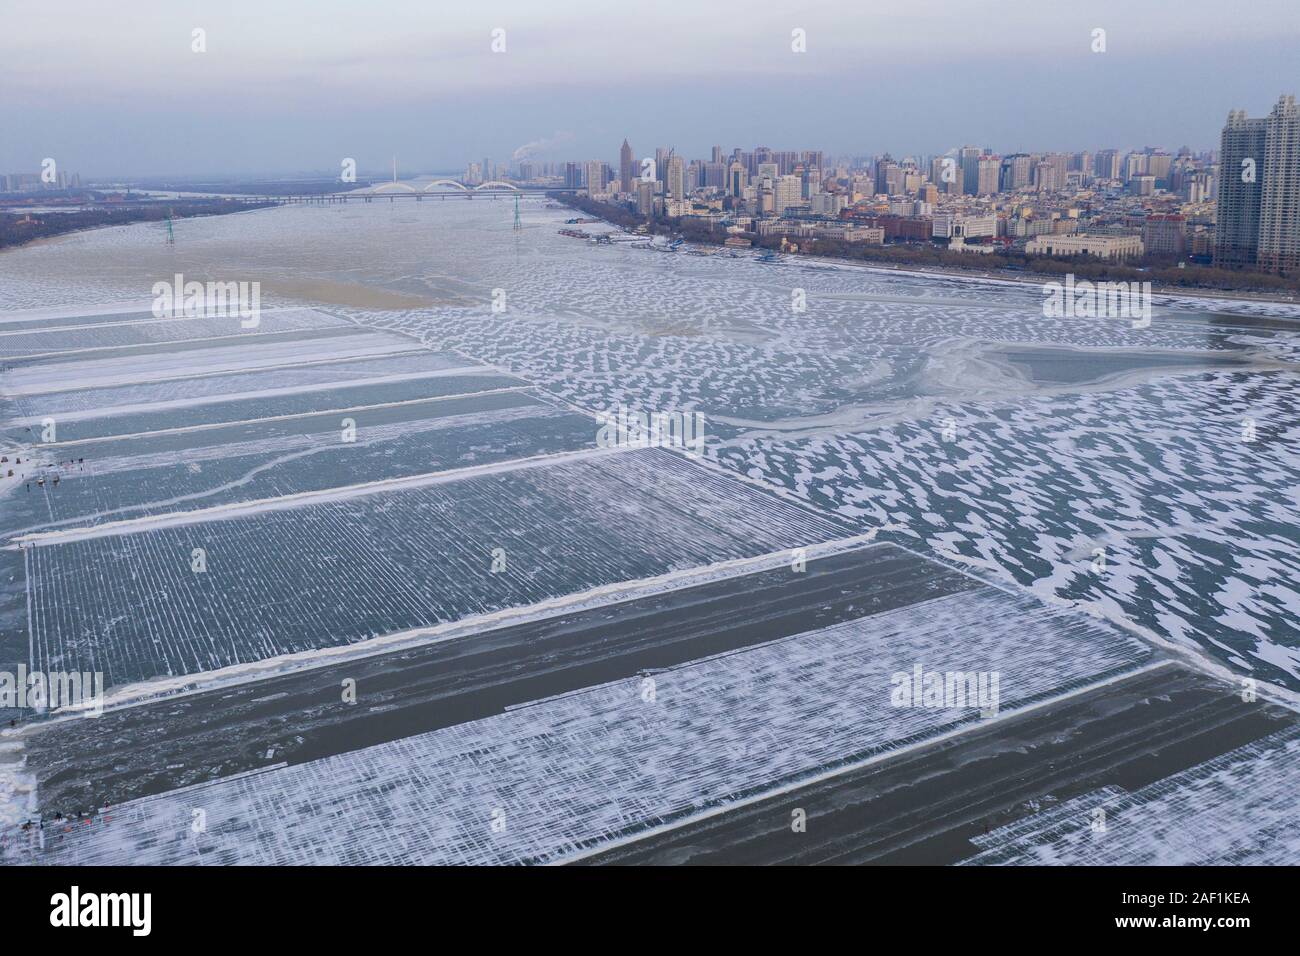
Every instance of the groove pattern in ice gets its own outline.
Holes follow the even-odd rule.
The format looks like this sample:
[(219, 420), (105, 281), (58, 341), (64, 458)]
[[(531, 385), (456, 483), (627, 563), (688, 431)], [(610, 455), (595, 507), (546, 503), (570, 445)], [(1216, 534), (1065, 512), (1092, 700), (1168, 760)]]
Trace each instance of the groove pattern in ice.
[[(1035, 600), (988, 587), (928, 601), (657, 673), (650, 701), (642, 678), (625, 680), (521, 707), (504, 714), (320, 760), (224, 780), (124, 804), (67, 833), (47, 826), (47, 854), (28, 857), (63, 864), (271, 863), (470, 863), (558, 861), (577, 851), (675, 820), (981, 719), (973, 709), (891, 707), (891, 675), (920, 663), (928, 670), (999, 670), (1003, 710), (1133, 667), (1150, 654), (1140, 642), (1067, 611), (1045, 611)], [(206, 815), (206, 832), (197, 835), (191, 828), (196, 808)]]

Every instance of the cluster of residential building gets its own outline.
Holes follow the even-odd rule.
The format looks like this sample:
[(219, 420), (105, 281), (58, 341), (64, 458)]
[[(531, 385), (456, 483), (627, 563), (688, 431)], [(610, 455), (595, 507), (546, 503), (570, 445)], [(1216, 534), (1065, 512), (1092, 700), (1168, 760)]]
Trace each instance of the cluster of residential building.
[[(465, 172), (462, 177), (464, 184), (470, 186), (476, 186), (486, 182), (495, 181), (504, 181), (511, 177), (511, 169), (508, 163), (500, 164), (494, 163), (489, 158), (484, 158), (481, 163), (477, 162), (471, 162), (467, 163)], [(518, 178), (533, 179), (537, 174), (534, 169), (534, 164), (526, 163), (521, 165), (522, 174)]]
[(1231, 113), (1218, 150), (1106, 149), (1079, 152), (999, 153), (981, 146), (965, 146), (937, 156), (827, 158), (820, 150), (733, 149), (730, 153), (715, 145), (708, 159), (684, 157), (668, 146), (640, 158), (625, 139), (616, 166), (600, 160), (552, 164), (549, 169), (524, 171), (585, 192), (595, 199), (623, 205), (645, 217), (707, 224), (742, 238), (782, 236), (793, 244), (824, 239), (871, 243), (920, 242), (978, 254), (1007, 250), (1050, 256), (1088, 255), (1112, 261), (1161, 258), (1300, 275), (1300, 123), (1294, 98), (1287, 96), (1266, 119), (1250, 119), (1240, 112)]
[(47, 176), (37, 173), (0, 173), (0, 194), (11, 193), (32, 193), (48, 190), (64, 190), (81, 188), (81, 176), (75, 173), (70, 174), (58, 169)]

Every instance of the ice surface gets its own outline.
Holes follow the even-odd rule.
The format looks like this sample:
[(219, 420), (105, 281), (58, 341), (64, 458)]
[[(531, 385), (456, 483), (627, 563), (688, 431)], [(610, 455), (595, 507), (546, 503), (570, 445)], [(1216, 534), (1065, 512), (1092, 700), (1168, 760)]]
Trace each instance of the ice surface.
[(228, 344), (229, 336), (198, 343), (185, 350), (154, 348), (150, 350), (127, 347), (123, 351), (108, 350), (63, 353), (62, 360), (33, 360), (14, 366), (5, 376), (5, 392), (16, 395), (121, 385), (267, 367), (289, 363), (388, 354), (414, 349), (412, 341), (398, 335), (343, 328), (344, 334), (303, 333), (298, 338), (285, 338), (273, 333), (247, 333), (238, 344)]
[[(133, 432), (218, 422), (265, 399), (269, 409), (325, 407), (313, 404), (349, 382), (387, 389), (429, 372), (483, 362), (482, 374), (512, 373), (588, 412), (617, 404), (653, 411), (698, 410), (706, 416), (711, 465), (779, 490), (787, 502), (663, 452), (588, 456), (505, 468), (508, 459), (576, 447), (582, 415), (495, 419), (402, 431), (400, 421), (343, 453), (323, 443), (324, 431), (260, 423), (221, 448), (176, 436), (104, 442), (82, 486), (2, 495), (6, 531), (56, 531), (0, 556), (5, 650), (27, 641), (27, 595), (35, 663), (106, 669), (112, 683), (350, 649), (404, 632), (884, 527), (885, 533), (1002, 576), (1042, 596), (1082, 602), (1242, 670), (1300, 688), (1298, 335), (1293, 306), (1183, 298), (1158, 300), (1154, 323), (1043, 318), (1039, 286), (976, 282), (788, 258), (668, 255), (629, 248), (593, 247), (554, 235), (565, 213), (526, 207), (523, 234), (511, 234), (509, 203), (414, 204), (406, 208), (291, 208), (179, 223), (173, 248), (146, 225), (74, 236), (0, 257), (4, 416), (32, 428), (45, 414), (127, 424)], [(881, 715), (854, 682), (858, 659), (840, 656), (828, 631), (815, 647), (835, 675), (802, 658), (782, 657), (769, 681), (743, 681), (755, 709), (675, 671), (659, 686), (672, 722), (650, 726), (628, 702), (632, 681), (335, 760), (214, 784), (209, 847), (191, 842), (191, 793), (178, 793), (85, 828), (65, 841), (70, 859), (554, 859), (572, 848), (933, 729), (942, 714)], [(886, 631), (890, 651), (944, 660), (943, 648), (975, 657), (996, 638), (1006, 660), (1005, 696), (1064, 687), (1131, 664), (1110, 629), (1028, 599), (1019, 618), (953, 602), (934, 622)], [(78, 319), (74, 302), (138, 309), (141, 293), (186, 257), (219, 263), (232, 277), (381, 291), (428, 301), (428, 308), (335, 307), (319, 324), (230, 338), (208, 320), (154, 324), (138, 314)], [(1294, 790), (1294, 761), (1260, 763), (1265, 788)], [(1025, 356), (1049, 356), (1064, 371), (1036, 377)], [(219, 506), (201, 520), (169, 522), (167, 511)], [(492, 809), (506, 809), (507, 839), (490, 832)], [(193, 547), (205, 547), (209, 571), (189, 570)], [(460, 477), (387, 485), (452, 468)], [(491, 572), (491, 548), (505, 548), (507, 570)], [(1007, 624), (1019, 644), (971, 621)], [(163, 424), (130, 426), (145, 405)], [(492, 311), (493, 289), (508, 290), (509, 309)], [(808, 310), (791, 310), (791, 291), (807, 291)], [(1092, 570), (1095, 548), (1104, 548), (1104, 572)]]
[(261, 398), (271, 398), (373, 384), (387, 384), (463, 374), (484, 374), (484, 368), (457, 355), (419, 350), (373, 359), (341, 359), (289, 364), (251, 373), (233, 372), (186, 378), (180, 387), (173, 381), (29, 394), (16, 402), (25, 409), (28, 417), (17, 421), (29, 425), (45, 417), (55, 417), (57, 421), (80, 421), (150, 410), (156, 411)]
[[(27, 858), (66, 864), (256, 863), (443, 863), (554, 862), (603, 843), (902, 746), (980, 718), (974, 709), (893, 708), (891, 675), (919, 663), (929, 670), (999, 670), (1002, 712), (1142, 663), (1150, 654), (1142, 643), (1065, 611), (1045, 611), (1032, 599), (987, 587), (928, 601), (656, 673), (651, 700), (642, 678), (620, 681), (508, 711), (504, 714), (326, 759), (216, 782), (119, 806), (66, 833), (47, 825), (46, 851)], [(206, 813), (206, 833), (191, 830), (196, 808)], [(951, 638), (958, 630), (967, 637), (959, 646)]]
[[(787, 549), (844, 536), (844, 528), (668, 451), (648, 449), (562, 460), (393, 491), (339, 497), (289, 508), (246, 506), (231, 516), (191, 523), (149, 520), (91, 535), (55, 533), (27, 545), (32, 641), (40, 667), (53, 670), (103, 670), (108, 686), (165, 675), (193, 673), (311, 648), (341, 644), (693, 566)], [(195, 548), (205, 551), (207, 571), (195, 574), (190, 563)], [(505, 568), (493, 573), (493, 549), (503, 549)]]
[[(108, 317), (93, 317), (87, 322), (76, 319), (65, 319), (57, 325), (47, 325), (48, 319), (37, 326), (33, 322), (0, 324), (0, 355), (7, 359), (63, 351), (127, 346), (213, 338), (240, 333), (242, 319), (231, 316), (159, 318), (147, 317), (130, 317), (121, 321), (105, 321)], [(310, 309), (281, 309), (259, 314), (256, 330), (261, 333), (269, 333), (348, 326), (347, 321)]]
[[(983, 852), (966, 862), (970, 865), (1165, 865), (1186, 866), (1293, 865), (1300, 856), (1300, 808), (1296, 798), (1295, 779), (1300, 770), (1300, 729), (1292, 727), (1129, 793), (1116, 787), (1081, 796), (974, 839)], [(1095, 826), (1097, 809), (1104, 811), (1104, 830)]]

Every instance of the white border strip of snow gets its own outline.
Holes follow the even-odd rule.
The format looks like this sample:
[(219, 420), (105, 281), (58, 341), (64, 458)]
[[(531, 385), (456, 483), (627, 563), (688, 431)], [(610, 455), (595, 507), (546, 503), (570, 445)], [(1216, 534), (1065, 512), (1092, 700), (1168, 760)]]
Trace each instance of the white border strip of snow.
[(493, 474), (503, 473), (641, 450), (629, 445), (600, 448), (591, 448), (529, 457), (477, 466), (432, 472), (299, 493), (279, 497), (232, 503), (201, 509), (149, 516), (63, 530), (34, 533), (13, 538), (5, 548), (11, 550), (25, 546), (46, 546), (152, 530), (241, 517), (269, 511), (289, 509), (314, 504), (341, 501), (372, 494), (442, 484)]
[[(236, 345), (235, 340), (245, 340), (268, 336), (283, 336), (288, 337), (298, 334), (306, 341), (330, 341), (338, 339), (344, 340), (359, 335), (376, 338), (391, 337), (397, 340), (397, 335), (386, 330), (368, 330), (362, 327), (347, 325), (333, 325), (320, 328), (315, 328), (251, 331), (218, 336), (153, 341), (107, 346), (93, 346), (44, 352), (9, 355), (10, 361), (54, 358), (89, 353), (109, 352), (136, 349), (147, 355), (150, 348), (160, 348), (159, 355), (184, 354), (185, 349), (171, 349), (170, 346), (189, 345), (217, 342), (229, 342)], [(335, 329), (349, 329), (348, 333), (343, 335), (317, 335), (313, 333), (331, 331)], [(30, 334), (37, 334), (48, 330), (33, 330)], [(202, 353), (202, 349), (190, 350)]]
[[(170, 410), (253, 399), (263, 399), (289, 395), (421, 380), (425, 379), (498, 373), (485, 370), (485, 366), (452, 366), (442, 369), (390, 374), (361, 379), (344, 379), (232, 393), (218, 393), (188, 398), (107, 406), (62, 412), (57, 415), (60, 422), (78, 422), (150, 411)], [(29, 416), (12, 419), (11, 424), (17, 426), (33, 426), (41, 422), (44, 416)], [(245, 374), (258, 374), (263, 371), (288, 366), (276, 366), (257, 369)], [(358, 360), (348, 359), (327, 361), (368, 361), (364, 358)], [(513, 378), (523, 384), (524, 380), (515, 376), (500, 376)], [(60, 393), (34, 393), (40, 395)]]
[(281, 421), (404, 406), (425, 403), (430, 403), (504, 393), (526, 391), (534, 388), (528, 384), (474, 392), (419, 398), (382, 403), (334, 408), (249, 419), (238, 419), (143, 432), (109, 435), (51, 443), (36, 443), (33, 448), (73, 447), (86, 444), (208, 430), (220, 428)]
[[(184, 321), (211, 318), (225, 318), (232, 317), (227, 313), (215, 312), (173, 316), (158, 318), (152, 316), (152, 307), (146, 307), (143, 311), (148, 312), (152, 317), (118, 322), (86, 323), (77, 325), (55, 326), (43, 326), (35, 328), (18, 328), (2, 329), (7, 325), (20, 325), (24, 322), (38, 321), (44, 317), (37, 316), (20, 319), (7, 319), (0, 313), (0, 336), (27, 335), (49, 332), (91, 329), (108, 329), (147, 324)], [(259, 315), (290, 311), (316, 311), (287, 307), (259, 308)], [(131, 312), (113, 313), (85, 313), (79, 316), (67, 316), (74, 321), (80, 317), (84, 318), (97, 314), (132, 314)], [(333, 328), (348, 324), (337, 320), (334, 324), (319, 326), (323, 328)], [(327, 318), (334, 318), (323, 313), (315, 313)]]
[(142, 300), (94, 305), (77, 306), (73, 305), (43, 306), (21, 309), (0, 311), (0, 323), (17, 322), (49, 318), (61, 318), (76, 319), (82, 317), (102, 315), (121, 315), (144, 312), (152, 313), (153, 299)]
[(246, 375), (288, 368), (296, 368), (407, 356), (429, 351), (416, 343), (409, 347), (387, 352), (370, 353), (363, 355), (339, 355), (316, 359), (293, 361), (271, 365), (258, 365), (250, 367), (221, 367), (202, 369), (184, 374), (149, 379), (132, 383), (104, 383), (76, 384), (67, 387), (20, 390), (12, 390), (3, 394), (17, 396), (38, 396), (88, 390), (117, 388), (135, 384), (151, 385), (168, 382), (239, 375)]

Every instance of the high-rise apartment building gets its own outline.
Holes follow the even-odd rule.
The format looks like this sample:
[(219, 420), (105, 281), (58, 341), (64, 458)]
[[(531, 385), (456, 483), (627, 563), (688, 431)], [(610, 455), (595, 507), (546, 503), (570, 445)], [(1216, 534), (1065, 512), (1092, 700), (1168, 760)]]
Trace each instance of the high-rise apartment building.
[(798, 153), (794, 151), (773, 151), (772, 156), (772, 161), (776, 163), (778, 168), (778, 175), (784, 176), (792, 174), (796, 166), (800, 161)]
[(781, 215), (787, 207), (801, 204), (803, 199), (803, 188), (802, 177), (792, 174), (779, 176), (775, 182), (773, 192), (774, 196), (773, 209), (776, 215)]
[(638, 180), (637, 185), (637, 205), (638, 213), (647, 217), (653, 216), (655, 211), (655, 182), (648, 180), (644, 181)]
[(938, 156), (931, 159), (929, 169), (928, 180), (938, 186), (942, 186), (945, 166), (945, 159), (951, 159), (951, 157), (944, 157)]
[(1258, 259), (1260, 268), (1266, 271), (1291, 275), (1300, 274), (1300, 113), (1294, 96), (1282, 96), (1268, 118), (1264, 147), (1264, 172), (1259, 217)]
[(1148, 157), (1146, 153), (1133, 152), (1126, 155), (1124, 161), (1124, 180), (1127, 182), (1138, 176), (1147, 174), (1147, 167)]
[(1183, 185), (1182, 192), (1183, 198), (1190, 203), (1202, 203), (1215, 198), (1215, 186), (1213, 174), (1202, 171), (1189, 176)]
[(999, 187), (1001, 191), (1012, 191), (1023, 188), (1031, 184), (1034, 164), (1030, 155), (1022, 153), (1018, 153), (1004, 157), (1001, 163)]
[(1048, 153), (1043, 156), (1042, 162), (1050, 164), (1054, 170), (1054, 188), (1060, 190), (1066, 187), (1068, 177), (1070, 158), (1066, 153)]
[(1166, 153), (1159, 151), (1149, 154), (1146, 172), (1155, 178), (1157, 187), (1168, 189), (1173, 158)]
[(803, 171), (803, 194), (805, 198), (810, 198), (821, 191), (822, 183), (822, 172), (817, 166), (806, 166)]
[(629, 193), (633, 190), (632, 184), (636, 174), (636, 169), (634, 153), (625, 137), (620, 150), (620, 187), (622, 192)]
[(960, 149), (960, 164), (963, 176), (964, 192), (969, 195), (978, 195), (979, 175), (978, 165), (982, 154), (980, 147), (965, 146)]
[(672, 155), (668, 158), (666, 177), (666, 191), (668, 199), (677, 200), (685, 199), (685, 166), (682, 156)]
[(1154, 194), (1157, 181), (1155, 176), (1145, 173), (1132, 176), (1127, 183), (1127, 187), (1129, 194), (1136, 196), (1150, 196)]
[(888, 154), (876, 161), (874, 190), (876, 194), (890, 195), (890, 189), (899, 183), (899, 167)]
[(663, 181), (666, 175), (668, 161), (673, 152), (672, 148), (664, 147), (657, 147), (655, 155), (655, 163), (654, 178), (659, 181)]
[(1244, 110), (1231, 110), (1221, 136), (1220, 160), (1222, 173), (1217, 205), (1214, 265), (1221, 268), (1254, 268), (1257, 263), (1264, 154), (1268, 120), (1263, 118), (1249, 119)]
[(1095, 174), (1099, 179), (1108, 180), (1114, 180), (1120, 178), (1120, 151), (1113, 149), (1106, 149), (1097, 152), (1094, 163)]
[(744, 165), (738, 160), (733, 160), (729, 167), (726, 192), (729, 197), (743, 198), (748, 181), (747, 173)]

